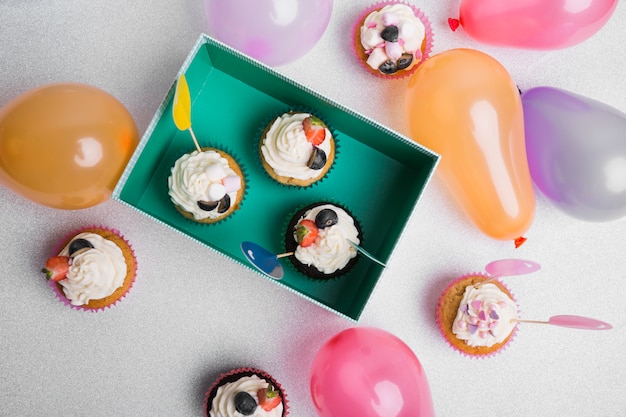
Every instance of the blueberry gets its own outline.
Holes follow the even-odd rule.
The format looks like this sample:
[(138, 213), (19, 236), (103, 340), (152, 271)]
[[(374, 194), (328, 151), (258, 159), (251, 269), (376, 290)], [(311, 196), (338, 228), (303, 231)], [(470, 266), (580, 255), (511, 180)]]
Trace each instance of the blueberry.
[(218, 207), (219, 202), (215, 201), (205, 201), (199, 200), (201, 201), (197, 201), (197, 204), (200, 209), (206, 211), (212, 211), (216, 208)]
[(88, 241), (85, 239), (80, 238), (72, 240), (69, 246), (69, 256), (72, 257), (77, 255), (85, 250), (93, 248), (94, 246)]
[(243, 415), (252, 415), (257, 407), (257, 402), (249, 393), (245, 392), (239, 392), (234, 396), (235, 409)]
[(399, 31), (397, 26), (393, 25), (389, 26), (388, 26), (383, 29), (380, 35), (383, 40), (390, 42), (397, 42), (398, 38)]
[(318, 170), (324, 167), (326, 163), (327, 159), (325, 152), (321, 149), (317, 147), (314, 147), (310, 157), (307, 163), (308, 167), (314, 170)]
[(413, 55), (409, 53), (405, 53), (401, 55), (401, 56), (397, 61), (397, 66), (398, 70), (404, 69), (410, 66), (413, 60)]
[(315, 223), (318, 228), (321, 229), (337, 224), (338, 221), (338, 217), (335, 211), (331, 209), (323, 209), (316, 215), (315, 219)]
[(396, 63), (391, 60), (387, 60), (382, 64), (378, 68), (381, 73), (386, 74), (392, 74), (398, 71), (398, 67), (397, 67)]

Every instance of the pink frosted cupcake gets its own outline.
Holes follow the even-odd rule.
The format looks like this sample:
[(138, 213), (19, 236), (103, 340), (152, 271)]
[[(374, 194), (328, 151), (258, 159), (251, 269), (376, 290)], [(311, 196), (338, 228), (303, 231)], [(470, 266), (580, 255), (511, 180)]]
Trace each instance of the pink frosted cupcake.
[(118, 230), (102, 227), (89, 227), (73, 232), (60, 242), (59, 247), (47, 261), (45, 266), (42, 270), (45, 274), (58, 298), (64, 303), (74, 308), (93, 311), (101, 310), (114, 305), (125, 297), (135, 281), (137, 264), (135, 256), (131, 246), (120, 234)]
[(442, 294), (438, 302), (436, 313), (437, 324), (441, 333), (449, 345), (462, 354), (472, 357), (488, 357), (495, 354), (506, 347), (514, 337), (519, 316), (518, 307), (513, 296), (506, 286), (491, 276), (476, 273), (463, 276), (449, 284)]
[(432, 49), (432, 30), (429, 20), (420, 9), (406, 3), (389, 1), (376, 3), (365, 10), (355, 23), (353, 27), (353, 50), (359, 61), (367, 71), (379, 77), (395, 79), (404, 77), (413, 73), (417, 68), (429, 55)]
[(278, 382), (272, 377), (263, 371), (252, 368), (238, 368), (220, 376), (209, 389), (206, 394), (203, 408), (205, 417), (239, 417), (243, 416), (260, 417), (286, 417), (288, 413), (288, 402), (284, 391)]

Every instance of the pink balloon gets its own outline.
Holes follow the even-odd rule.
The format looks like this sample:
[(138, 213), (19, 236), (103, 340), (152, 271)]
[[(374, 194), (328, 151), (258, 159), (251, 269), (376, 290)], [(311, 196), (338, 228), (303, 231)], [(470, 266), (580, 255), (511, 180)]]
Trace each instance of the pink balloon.
[(228, 45), (245, 53), (271, 66), (283, 65), (296, 60), (309, 51), (319, 40), (327, 28), (332, 10), (332, 0), (206, 0), (205, 3), (210, 32), (212, 36)]
[(462, 0), (460, 10), (460, 23), (469, 36), (483, 43), (501, 46), (546, 50), (564, 48), (580, 43), (595, 34), (610, 18), (617, 5), (617, 0)]
[(316, 355), (312, 364), (310, 386), (313, 401), (319, 417), (346, 417), (350, 416), (369, 417), (434, 417), (434, 411), (428, 382), (419, 360), (408, 346), (397, 337), (383, 330), (373, 328), (360, 327), (344, 330), (327, 341)]

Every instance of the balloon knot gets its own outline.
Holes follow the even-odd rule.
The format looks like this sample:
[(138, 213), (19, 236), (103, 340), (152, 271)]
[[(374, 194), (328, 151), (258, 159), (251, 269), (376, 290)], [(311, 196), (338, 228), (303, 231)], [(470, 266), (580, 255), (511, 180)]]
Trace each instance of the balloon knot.
[(456, 31), (460, 24), (460, 19), (448, 18), (448, 23), (450, 27), (453, 32)]
[(523, 237), (519, 237), (514, 240), (515, 248), (519, 248), (520, 246), (526, 242), (527, 238)]

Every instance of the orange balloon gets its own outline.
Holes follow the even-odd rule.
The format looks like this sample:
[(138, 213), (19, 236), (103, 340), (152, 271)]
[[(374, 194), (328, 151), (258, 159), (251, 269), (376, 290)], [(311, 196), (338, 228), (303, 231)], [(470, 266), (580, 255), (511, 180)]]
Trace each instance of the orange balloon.
[(17, 193), (39, 204), (62, 209), (80, 209), (96, 205), (108, 199), (138, 143), (138, 133), (133, 118), (124, 106), (110, 94), (92, 86), (75, 83), (59, 83), (39, 87), (18, 97), (0, 110), (0, 182)]
[(496, 239), (507, 240), (520, 238), (531, 226), (535, 210), (535, 198), (526, 155), (522, 104), (518, 89), (505, 68), (493, 58), (481, 52), (469, 49), (452, 49), (431, 57), (410, 77), (406, 98), (405, 107), (411, 138), (441, 155), (441, 160), (436, 171), (474, 225), (485, 234)]

